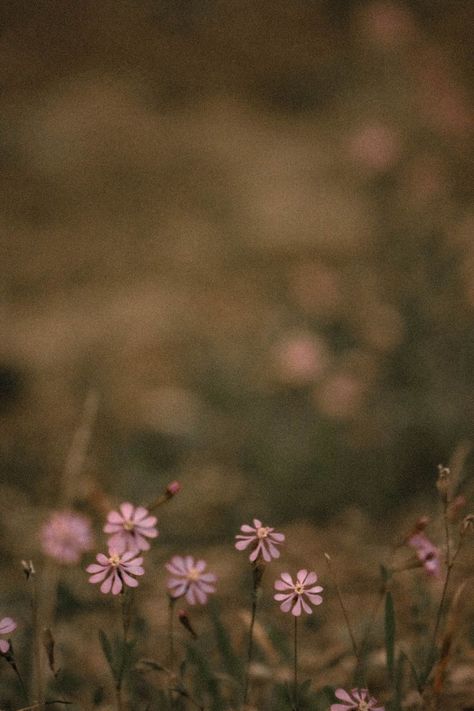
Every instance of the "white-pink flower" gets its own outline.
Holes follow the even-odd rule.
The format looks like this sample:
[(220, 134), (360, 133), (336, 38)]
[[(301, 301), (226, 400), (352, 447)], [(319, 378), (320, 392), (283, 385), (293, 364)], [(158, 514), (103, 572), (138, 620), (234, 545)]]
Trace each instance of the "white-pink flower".
[(438, 549), (427, 537), (423, 532), (419, 532), (413, 534), (407, 541), (409, 545), (415, 549), (418, 558), (428, 574), (434, 577), (440, 577), (441, 573), (440, 555)]
[(274, 595), (274, 599), (281, 603), (280, 608), (283, 612), (290, 612), (295, 616), (300, 616), (303, 611), (311, 615), (312, 610), (308, 602), (315, 606), (320, 605), (323, 600), (319, 593), (324, 589), (320, 586), (314, 586), (318, 579), (315, 572), (310, 572), (305, 569), (301, 569), (297, 574), (295, 583), (289, 573), (284, 572), (276, 582), (275, 580), (274, 588), (280, 592)]
[(84, 553), (93, 547), (93, 535), (89, 518), (81, 514), (70, 511), (58, 511), (52, 513), (42, 526), (39, 533), (41, 547), (44, 553), (63, 564), (74, 564), (78, 562)]
[(242, 525), (240, 529), (242, 533), (235, 536), (236, 540), (235, 547), (239, 550), (243, 550), (251, 546), (252, 551), (249, 557), (250, 561), (254, 563), (260, 555), (266, 562), (270, 562), (272, 558), (279, 558), (280, 552), (276, 546), (281, 544), (285, 539), (284, 534), (276, 532), (274, 528), (262, 525), (261, 520), (253, 519), (253, 527), (249, 525)]
[(107, 522), (103, 529), (105, 533), (111, 534), (108, 540), (109, 548), (118, 553), (122, 553), (126, 551), (132, 551), (136, 552), (149, 550), (150, 544), (147, 539), (158, 537), (158, 531), (156, 527), (157, 519), (155, 516), (151, 516), (146, 508), (142, 506), (136, 507), (129, 502), (125, 502), (120, 505), (120, 511), (113, 511), (108, 514), (107, 518)]
[(164, 566), (172, 575), (167, 582), (167, 586), (172, 597), (177, 598), (184, 596), (189, 604), (193, 605), (197, 603), (206, 604), (208, 594), (215, 592), (215, 583), (217, 578), (214, 574), (204, 572), (207, 566), (206, 562), (202, 560), (195, 561), (192, 556), (180, 557), (182, 556), (175, 556)]
[(124, 586), (134, 587), (138, 587), (138, 581), (132, 576), (139, 576), (144, 574), (144, 570), (142, 566), (143, 561), (143, 557), (135, 557), (136, 551), (127, 551), (121, 554), (109, 549), (109, 556), (101, 553), (96, 556), (97, 563), (90, 564), (85, 570), (93, 575), (88, 579), (90, 583), (102, 583), (100, 587), (101, 592), (105, 594), (111, 592), (115, 595), (121, 592)]
[[(8, 635), (16, 629), (17, 625), (13, 619), (9, 617), (6, 617), (0, 620), (0, 635)], [(7, 640), (1, 639), (0, 642), (0, 653), (5, 654), (9, 651), (10, 645)]]
[(350, 693), (341, 688), (340, 688), (335, 691), (335, 697), (344, 703), (336, 703), (331, 705), (330, 711), (385, 711), (384, 707), (377, 705), (377, 700), (369, 694), (368, 689), (352, 689)]

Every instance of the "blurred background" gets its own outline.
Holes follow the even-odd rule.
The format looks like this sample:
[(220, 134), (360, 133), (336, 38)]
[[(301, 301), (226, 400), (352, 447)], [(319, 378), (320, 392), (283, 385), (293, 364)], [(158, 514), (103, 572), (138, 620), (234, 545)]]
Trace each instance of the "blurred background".
[[(1, 5), (0, 70), (0, 210), (2, 254), (0, 370), (0, 470), (3, 513), (22, 511), (21, 530), (42, 506), (55, 507), (67, 452), (89, 390), (99, 392), (100, 405), (89, 456), (74, 496), (88, 502), (105, 491), (114, 503), (125, 498), (146, 503), (174, 478), (184, 484), (172, 535), (215, 539), (255, 515), (274, 521), (323, 520), (354, 503), (375, 518), (433, 488), (436, 465), (474, 434), (474, 305), (472, 52), (473, 2), (433, 0), (238, 0), (80, 0), (4, 0)], [(2, 516), (5, 536), (14, 525)]]

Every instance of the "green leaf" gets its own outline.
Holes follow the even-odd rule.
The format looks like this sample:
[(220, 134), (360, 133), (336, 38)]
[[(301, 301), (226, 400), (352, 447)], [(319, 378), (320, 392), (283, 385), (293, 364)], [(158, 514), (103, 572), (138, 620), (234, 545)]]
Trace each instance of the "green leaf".
[(117, 671), (116, 667), (111, 643), (107, 636), (103, 630), (99, 629), (98, 634), (101, 647), (110, 669), (113, 677), (116, 682), (118, 680)]
[(394, 668), (395, 646), (396, 624), (395, 617), (395, 613), (393, 601), (393, 597), (390, 591), (387, 591), (385, 601), (385, 642), (387, 666), (388, 671), (391, 679), (394, 680)]

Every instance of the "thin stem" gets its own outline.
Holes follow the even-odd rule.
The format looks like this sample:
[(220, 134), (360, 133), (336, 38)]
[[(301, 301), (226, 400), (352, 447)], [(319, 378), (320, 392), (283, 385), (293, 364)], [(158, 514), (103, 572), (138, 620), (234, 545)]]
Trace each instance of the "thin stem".
[(168, 663), (171, 673), (174, 673), (175, 652), (174, 637), (174, 611), (176, 599), (169, 595), (168, 614)]
[(254, 585), (252, 596), (251, 621), (250, 623), (246, 665), (244, 686), (243, 705), (244, 709), (247, 703), (249, 684), (249, 674), (253, 651), (253, 634), (256, 616), (257, 604), (257, 594), (258, 588)]
[(331, 560), (329, 555), (325, 553), (325, 557), (329, 571), (333, 580), (336, 590), (337, 597), (342, 611), (347, 629), (349, 634), (354, 654), (359, 665), (361, 663), (359, 650), (357, 645), (353, 631), (350, 623), (348, 615), (342, 596), (337, 580), (332, 569)]
[(43, 677), (43, 662), (40, 623), (38, 597), (38, 589), (36, 576), (36, 572), (32, 571), (30, 578), (32, 586), (32, 598), (33, 636), (34, 678), (34, 686), (36, 699), (39, 709), (43, 710), (45, 700), (44, 696)]
[(453, 567), (462, 546), (463, 541), (463, 537), (461, 537), (457, 547), (448, 564), (441, 597), (437, 612), (435, 624), (427, 658), (427, 666), (425, 672), (425, 684), (434, 665), (434, 660), (433, 660), (436, 648), (437, 639), (440, 626), (446, 601), (448, 588)]
[(298, 711), (299, 706), (298, 701), (298, 652), (297, 648), (298, 644), (298, 617), (294, 615), (294, 711)]

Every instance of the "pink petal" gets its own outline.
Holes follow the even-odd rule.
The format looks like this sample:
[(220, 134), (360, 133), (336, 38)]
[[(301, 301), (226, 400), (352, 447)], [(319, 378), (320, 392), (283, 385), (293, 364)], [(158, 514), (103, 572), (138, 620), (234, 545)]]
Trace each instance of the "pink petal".
[(216, 590), (215, 586), (211, 585), (200, 580), (198, 583), (199, 589), (200, 589), (207, 593), (212, 593)]
[(180, 597), (185, 594), (188, 586), (187, 580), (186, 582), (173, 581), (169, 580), (167, 584), (171, 595), (174, 597)]
[(323, 600), (323, 598), (319, 595), (311, 593), (305, 593), (312, 604), (316, 606), (322, 604)]
[(86, 572), (91, 573), (97, 573), (108, 569), (102, 565), (97, 564), (93, 563), (86, 567)]
[(274, 584), (274, 589), (282, 591), (284, 590), (288, 590), (289, 587), (287, 583), (286, 583), (281, 580), (276, 580)]
[(121, 522), (119, 523), (108, 523), (104, 525), (103, 530), (106, 533), (116, 533), (123, 530), (123, 523)]
[(200, 576), (200, 581), (202, 581), (210, 583), (215, 582), (217, 581), (217, 577), (215, 574), (209, 573), (205, 573)]
[(294, 616), (300, 616), (302, 612), (301, 597), (302, 596), (298, 596), (298, 598), (295, 603), (291, 611)]
[(292, 605), (292, 597), (290, 597), (280, 605), (280, 609), (284, 612), (288, 612), (291, 609)]
[(292, 578), (289, 573), (285, 572), (283, 572), (280, 577), (285, 582), (286, 582), (289, 587), (294, 588), (294, 586)]
[(123, 587), (123, 584), (121, 579), (117, 573), (115, 573), (113, 578), (112, 589), (112, 595), (116, 595), (120, 593)]
[(276, 559), (280, 557), (280, 552), (269, 539), (267, 539), (267, 543), (269, 551), (271, 556)]
[(262, 523), (261, 521), (257, 519), (253, 519), (253, 523), (256, 530), (257, 529), (262, 528)]
[(107, 520), (109, 524), (119, 525), (123, 525), (124, 521), (123, 516), (119, 513), (116, 511), (111, 511), (107, 516)]
[(107, 556), (105, 554), (99, 553), (96, 557), (96, 559), (101, 565), (109, 567), (109, 560)]
[(196, 602), (195, 594), (193, 585), (191, 585), (188, 590), (186, 594), (186, 598), (187, 602), (191, 605), (194, 605)]
[(188, 555), (188, 556), (185, 557), (185, 562), (186, 572), (188, 572), (192, 569), (194, 568), (194, 559), (193, 557)]
[[(253, 538), (256, 538), (256, 532), (254, 528), (248, 525), (242, 525), (239, 530), (243, 532), (241, 533), (247, 534), (246, 538), (247, 537), (249, 536)], [(237, 537), (243, 537), (242, 534), (237, 534)]]
[(266, 558), (266, 553), (264, 548), (262, 548), (262, 542), (259, 542), (257, 546), (254, 551), (250, 554), (249, 559), (252, 563), (256, 560), (260, 553), (262, 551), (264, 559), (268, 562), (270, 559), (270, 557)]
[(248, 539), (238, 540), (235, 544), (235, 548), (238, 550), (245, 550), (254, 539), (252, 538), (246, 538)]
[(100, 582), (105, 579), (109, 572), (109, 570), (102, 570), (104, 571), (93, 574), (89, 579), (89, 582), (93, 584)]
[(356, 711), (356, 707), (352, 702), (350, 706), (349, 706), (345, 704), (332, 704), (330, 708), (330, 711)]
[(101, 592), (105, 594), (109, 593), (111, 589), (113, 581), (113, 577), (112, 575), (108, 577), (104, 580), (104, 581), (100, 587)]
[(303, 608), (304, 611), (308, 614), (312, 614), (312, 610), (311, 608), (304, 599), (303, 596), (300, 596), (301, 604)]
[(120, 555), (122, 553), (126, 550), (128, 537), (125, 531), (121, 530), (111, 536), (108, 540), (108, 544), (110, 553), (116, 553)]
[[(143, 525), (143, 519), (147, 519), (146, 518), (149, 514), (149, 512), (145, 507), (141, 506), (137, 506), (134, 513), (133, 517), (133, 521), (136, 523), (140, 522), (141, 525)], [(154, 523), (156, 523), (157, 519), (153, 516), (149, 518), (154, 519)]]
[(345, 702), (353, 705), (354, 704), (354, 700), (344, 689), (340, 688), (339, 688), (334, 691), (336, 698)]
[(137, 587), (139, 583), (138, 582), (137, 580), (130, 575), (124, 570), (122, 568), (121, 572), (121, 576), (123, 581), (127, 586), (132, 587)]
[(320, 586), (315, 586), (306, 590), (305, 589), (305, 593), (310, 593), (310, 594), (314, 593), (318, 593), (323, 591), (323, 588)]
[(8, 641), (4, 640), (0, 640), (0, 651), (1, 653), (6, 654), (8, 651), (10, 647)]
[(305, 586), (309, 586), (314, 584), (317, 581), (318, 577), (316, 573), (314, 572), (310, 572), (307, 577), (305, 581)]
[(199, 585), (196, 585), (194, 591), (198, 601), (201, 604), (205, 604), (207, 600), (207, 596), (206, 594)]
[(124, 502), (119, 507), (125, 519), (132, 520), (133, 518), (134, 508), (135, 508), (132, 504), (128, 502)]
[(285, 599), (290, 599), (290, 601), (293, 597), (294, 596), (293, 593), (278, 593), (273, 596), (275, 600), (280, 601), (287, 600)]
[(136, 531), (133, 537), (136, 548), (135, 552), (142, 551), (146, 551), (150, 549), (150, 544), (141, 534)]
[(17, 628), (17, 624), (13, 619), (9, 617), (4, 617), (0, 622), (0, 634), (8, 634), (12, 632)]
[(300, 584), (304, 584), (306, 579), (308, 575), (308, 570), (304, 569), (302, 569), (298, 571), (297, 576), (297, 580)]
[(284, 541), (285, 539), (285, 535), (280, 533), (273, 533), (268, 537), (270, 538), (274, 541), (279, 543)]

